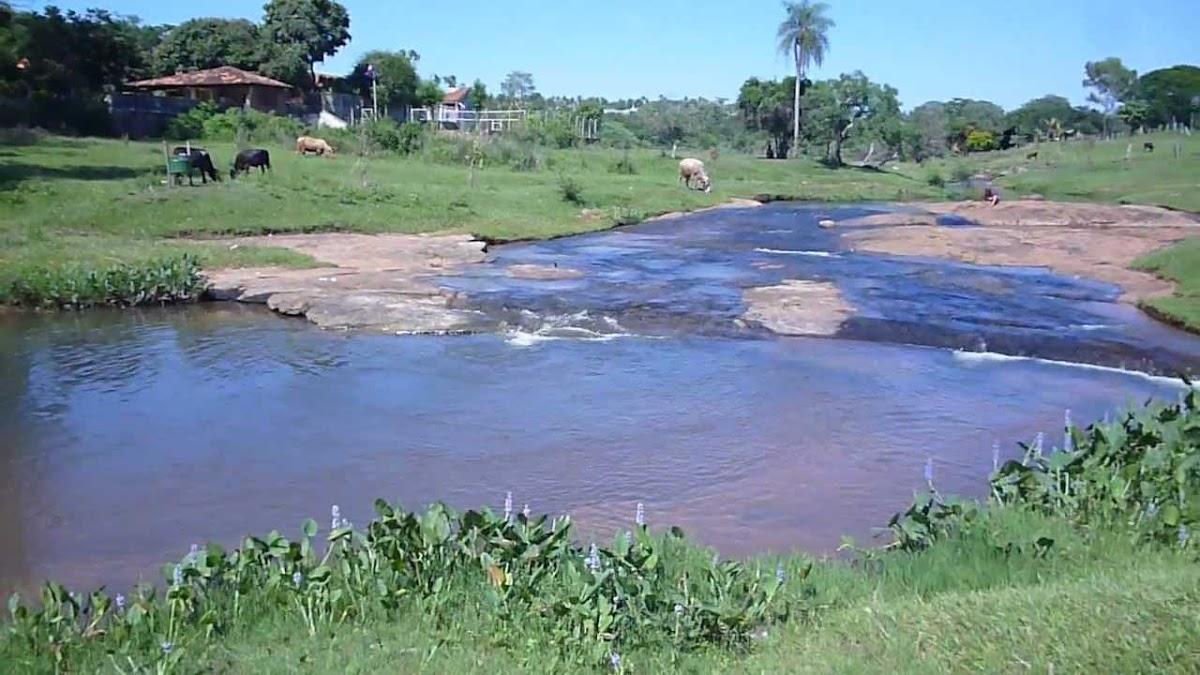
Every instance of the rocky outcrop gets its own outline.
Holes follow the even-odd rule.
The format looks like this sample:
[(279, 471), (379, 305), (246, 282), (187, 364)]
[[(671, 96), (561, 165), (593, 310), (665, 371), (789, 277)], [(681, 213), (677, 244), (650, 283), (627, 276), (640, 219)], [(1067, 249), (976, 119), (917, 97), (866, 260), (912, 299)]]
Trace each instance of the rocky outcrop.
[(1045, 267), (1062, 274), (1091, 278), (1116, 284), (1126, 291), (1122, 299), (1129, 301), (1169, 293), (1174, 285), (1149, 273), (1129, 269), (1136, 258), (1200, 233), (1200, 223), (1193, 215), (1155, 207), (1052, 202), (1040, 200), (1016, 200), (992, 206), (982, 202), (923, 204), (920, 209), (878, 214), (842, 223), (852, 230), (842, 235), (857, 250), (889, 254), (948, 258), (975, 264)]
[(779, 285), (747, 289), (743, 291), (743, 300), (748, 307), (742, 319), (757, 323), (777, 334), (800, 336), (825, 336), (834, 335), (845, 321), (854, 314), (854, 310), (842, 297), (836, 285), (831, 283), (805, 280), (787, 280)]
[(216, 299), (263, 303), (278, 313), (304, 317), (323, 328), (338, 329), (358, 328), (398, 333), (458, 333), (493, 329), (485, 314), (461, 308), (464, 300), (455, 293), (438, 287), (433, 278), (484, 260), (484, 244), (466, 236), (318, 234), (244, 238), (230, 243), (280, 247), (304, 253), (328, 265), (313, 269), (251, 268), (217, 270), (206, 273), (211, 284), (210, 295)]

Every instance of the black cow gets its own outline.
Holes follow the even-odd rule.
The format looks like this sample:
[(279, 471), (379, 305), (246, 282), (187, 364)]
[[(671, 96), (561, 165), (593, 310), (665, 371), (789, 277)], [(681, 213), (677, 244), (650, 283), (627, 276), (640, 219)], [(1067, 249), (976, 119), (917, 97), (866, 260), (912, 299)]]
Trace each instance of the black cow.
[(1155, 147), (1153, 142), (1148, 141), (1143, 144), (1143, 150), (1146, 152), (1154, 152)]
[(193, 172), (200, 171), (203, 183), (206, 184), (210, 178), (215, 182), (219, 182), (220, 178), (211, 157), (205, 149), (197, 147), (188, 148), (183, 146), (178, 146), (172, 149), (172, 154), (178, 157), (187, 157), (189, 164), (188, 179), (189, 185), (193, 185)]
[(1033, 151), (1035, 152), (1028, 153), (1026, 157), (1028, 161), (1029, 160), (1035, 160), (1038, 158), (1039, 152), (1037, 151)]
[(260, 173), (264, 173), (271, 169), (270, 156), (267, 150), (259, 148), (243, 150), (236, 155), (233, 168), (230, 171), (230, 178), (234, 180), (239, 172), (247, 172), (252, 168), (256, 167), (260, 169)]

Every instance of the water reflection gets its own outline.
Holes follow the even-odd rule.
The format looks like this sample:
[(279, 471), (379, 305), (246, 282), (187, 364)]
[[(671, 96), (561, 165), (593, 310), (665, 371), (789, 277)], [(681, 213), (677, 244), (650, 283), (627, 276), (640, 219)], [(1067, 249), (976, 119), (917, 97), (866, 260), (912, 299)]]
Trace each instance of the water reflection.
[(677, 523), (729, 554), (800, 547), (827, 551), (843, 533), (864, 537), (912, 495), (927, 455), (936, 457), (940, 485), (950, 491), (977, 493), (991, 463), (992, 442), (1028, 439), (1041, 430), (1055, 438), (1066, 406), (1082, 421), (1149, 394), (1173, 395), (1170, 385), (1127, 375), (1031, 362), (965, 360), (945, 351), (836, 340), (744, 340), (693, 337), (545, 341), (522, 348), (496, 336), (403, 338), (321, 332), (304, 323), (230, 305), (179, 310), (11, 318), (0, 324), (0, 404), (0, 592), (49, 577), (77, 584), (126, 584), (154, 574), (162, 560), (179, 557), (195, 541), (235, 542), (244, 533), (294, 526), (338, 503), (352, 520), (365, 523), (376, 495), (416, 506), (440, 499), (459, 507), (498, 504), (507, 490), (537, 510), (572, 513), (585, 529), (603, 534), (628, 523), (636, 501), (646, 502), (653, 523)]

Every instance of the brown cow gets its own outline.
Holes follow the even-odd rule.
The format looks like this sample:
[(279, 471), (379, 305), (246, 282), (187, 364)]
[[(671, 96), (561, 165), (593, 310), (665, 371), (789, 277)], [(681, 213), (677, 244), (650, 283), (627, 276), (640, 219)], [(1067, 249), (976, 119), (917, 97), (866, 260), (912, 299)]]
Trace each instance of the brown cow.
[(303, 155), (311, 153), (323, 156), (333, 156), (335, 153), (333, 147), (324, 139), (314, 137), (302, 136), (297, 139), (296, 146), (296, 152)]

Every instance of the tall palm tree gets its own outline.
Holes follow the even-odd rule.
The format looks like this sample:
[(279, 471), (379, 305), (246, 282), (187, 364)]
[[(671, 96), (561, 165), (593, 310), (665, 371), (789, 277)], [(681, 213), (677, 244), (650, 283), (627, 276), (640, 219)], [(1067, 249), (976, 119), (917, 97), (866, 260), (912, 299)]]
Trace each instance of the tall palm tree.
[(786, 17), (780, 24), (777, 31), (778, 47), (781, 54), (793, 56), (796, 72), (793, 113), (793, 147), (798, 147), (800, 142), (800, 101), (806, 73), (811, 65), (821, 66), (829, 46), (828, 32), (835, 26), (835, 22), (825, 14), (831, 9), (827, 3), (802, 0), (798, 2), (784, 2)]

